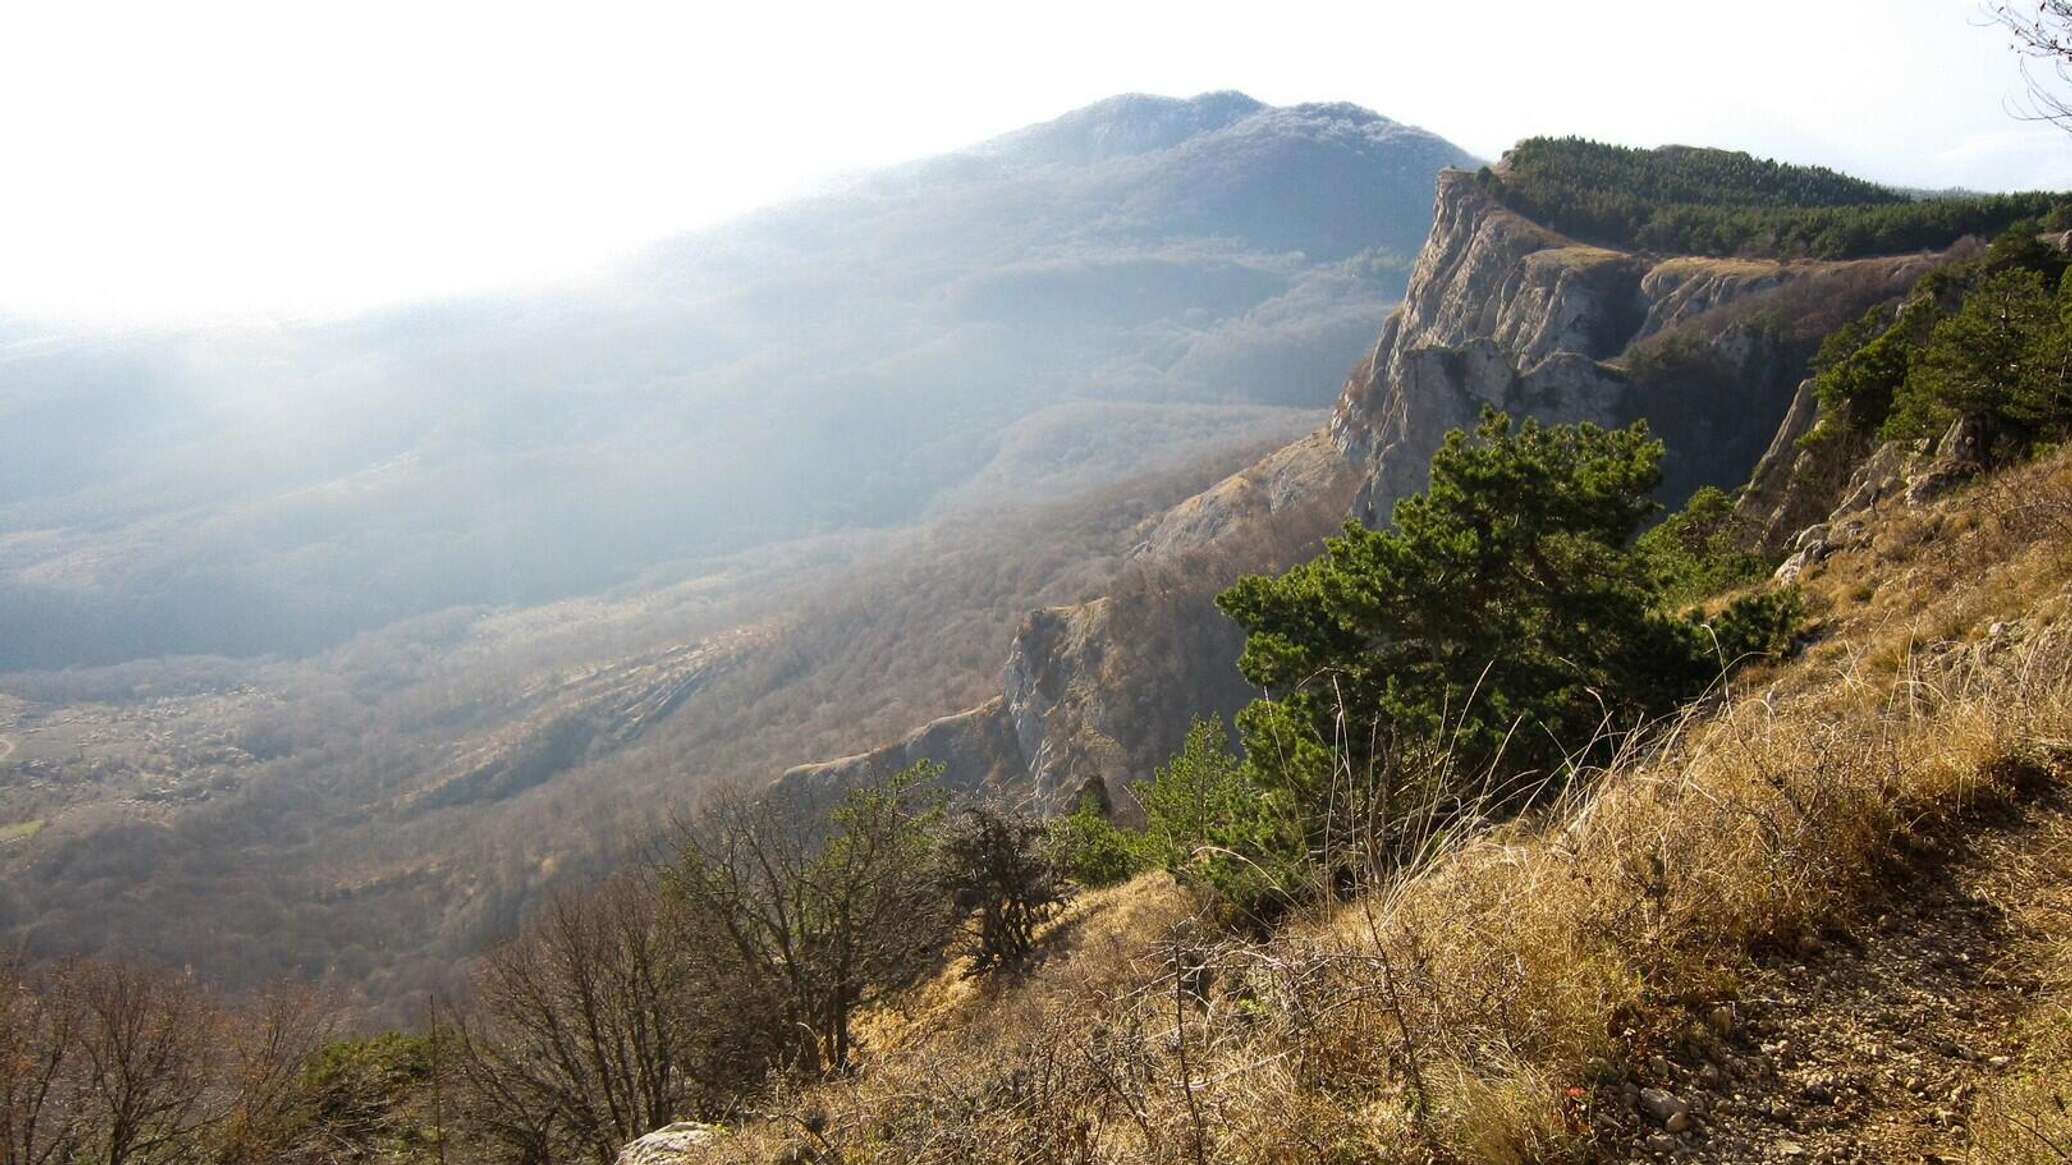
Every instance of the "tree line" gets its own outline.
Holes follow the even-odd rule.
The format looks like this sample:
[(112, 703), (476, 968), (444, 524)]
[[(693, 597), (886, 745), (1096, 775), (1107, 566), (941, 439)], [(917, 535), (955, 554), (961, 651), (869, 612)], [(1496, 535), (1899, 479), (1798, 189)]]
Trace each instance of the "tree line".
[(1530, 138), (1506, 153), (1502, 167), (1478, 172), (1480, 184), (1507, 207), (1566, 234), (1610, 246), (1701, 256), (1840, 259), (1942, 249), (1967, 236), (1991, 237), (2024, 219), (2044, 220), (2052, 230), (2072, 229), (2072, 197), (2055, 192), (1918, 198), (1820, 167), (1800, 166), (1759, 159), (1742, 152), (1675, 146), (1646, 150), (1570, 138)]

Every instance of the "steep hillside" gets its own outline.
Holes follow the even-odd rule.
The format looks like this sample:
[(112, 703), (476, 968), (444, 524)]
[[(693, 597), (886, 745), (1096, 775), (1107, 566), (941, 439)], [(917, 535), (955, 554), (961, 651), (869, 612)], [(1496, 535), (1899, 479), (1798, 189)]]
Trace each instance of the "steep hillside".
[(925, 752), (946, 763), (960, 787), (988, 785), (1056, 808), (1093, 779), (1117, 787), (1144, 776), (1177, 747), (1192, 715), (1233, 713), (1248, 695), (1233, 674), (1239, 639), (1210, 600), (1241, 573), (1279, 569), (1306, 555), (1345, 516), (1382, 524), (1396, 500), (1422, 488), (1431, 455), (1449, 429), (1471, 427), (1484, 406), (1554, 422), (1586, 420), (1611, 427), (1644, 418), (1668, 446), (1662, 499), (1673, 507), (1699, 486), (1737, 487), (1779, 436), (1821, 337), (1868, 306), (1898, 297), (1944, 258), (1938, 252), (1844, 261), (1706, 258), (1613, 249), (1581, 243), (1506, 208), (1476, 174), (1452, 169), (1439, 175), (1433, 222), (1400, 305), (1344, 385), (1326, 431), (1288, 446), (1148, 524), (1137, 556), (1141, 570), (1164, 577), (1157, 605), (1125, 620), (1101, 603), (1033, 614), (1009, 649), (1001, 699), (888, 747), (789, 775), (844, 779), (886, 770)]
[(224, 990), (246, 990), (284, 977), (328, 985), (356, 1012), (399, 1021), (430, 992), (452, 993), (469, 958), (558, 891), (591, 884), (628, 860), (661, 820), (715, 786), (769, 776), (978, 702), (998, 683), (997, 652), (1026, 612), (1114, 589), (1127, 575), (1140, 524), (1263, 451), (1254, 445), (1182, 470), (1132, 479), (1108, 490), (1016, 507), (964, 505), (920, 527), (777, 545), (603, 595), (530, 608), (461, 610), (409, 621), (307, 659), (256, 661), (199, 656), (0, 676), (0, 944), (40, 962), (81, 953), (188, 969)]
[(1684, 718), (1655, 730), (1547, 812), (1491, 829), (1455, 832), (1414, 870), (1288, 921), (1267, 941), (1215, 932), (1194, 896), (1161, 873), (1083, 897), (1049, 934), (1049, 959), (1025, 980), (941, 978), (914, 991), (870, 1024), (877, 1045), (857, 1077), (785, 1097), (776, 1111), (663, 1160), (749, 1163), (788, 1153), (861, 1162), (1003, 1162), (1057, 1157), (1119, 1162), (1698, 1160), (2047, 1161), (2072, 1131), (2061, 1108), (2067, 975), (2062, 928), (2072, 897), (2066, 782), (2072, 770), (2072, 563), (2063, 534), (2072, 511), (2072, 458), (2062, 453), (1941, 498), (1861, 514), (1861, 536), (1801, 576), (1815, 624), (1797, 655), (1739, 678)]

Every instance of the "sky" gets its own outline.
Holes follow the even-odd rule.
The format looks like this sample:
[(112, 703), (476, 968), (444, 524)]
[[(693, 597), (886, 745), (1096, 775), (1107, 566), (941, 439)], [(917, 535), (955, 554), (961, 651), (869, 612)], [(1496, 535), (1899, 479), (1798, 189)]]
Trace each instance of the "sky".
[(582, 276), (647, 241), (712, 224), (853, 172), (956, 148), (1124, 91), (1178, 95), (1237, 88), (1270, 103), (1347, 100), (1437, 132), (1487, 158), (1529, 134), (1572, 133), (1641, 146), (1675, 142), (1731, 147), (1921, 187), (2072, 188), (2072, 135), (2012, 116), (2024, 86), (2005, 32), (1987, 25), (1976, 0), (1743, 0), (1735, 5), (1629, 0), (1228, 4), (1055, 0), (1043, 4), (722, 2), (441, 3), (24, 3), (0, 10), (0, 317), (135, 324), (235, 317), (308, 317)]

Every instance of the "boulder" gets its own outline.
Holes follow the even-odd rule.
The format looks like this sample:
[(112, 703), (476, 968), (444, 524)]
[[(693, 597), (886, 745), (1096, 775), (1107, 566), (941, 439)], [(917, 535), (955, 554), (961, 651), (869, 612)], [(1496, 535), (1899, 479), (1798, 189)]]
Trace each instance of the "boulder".
[(617, 1165), (687, 1165), (698, 1158), (701, 1150), (717, 1141), (722, 1134), (720, 1127), (699, 1122), (682, 1121), (671, 1123), (624, 1146), (617, 1159)]
[(1987, 432), (1983, 417), (1965, 416), (1957, 420), (1935, 443), (1933, 458), (1926, 467), (1909, 479), (1906, 491), (1908, 505), (1919, 505), (1942, 495), (1958, 484), (1975, 476), (1982, 470), (1987, 450)]

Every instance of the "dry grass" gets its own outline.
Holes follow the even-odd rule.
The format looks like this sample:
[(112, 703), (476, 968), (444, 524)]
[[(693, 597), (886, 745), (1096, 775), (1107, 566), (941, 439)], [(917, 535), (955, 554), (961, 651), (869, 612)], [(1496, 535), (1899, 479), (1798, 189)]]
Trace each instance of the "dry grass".
[[(2020, 798), (2063, 775), (2072, 702), (2072, 625), (2063, 619), (2069, 548), (2057, 522), (2072, 511), (2072, 458), (2055, 458), (1930, 509), (1881, 520), (1869, 545), (1841, 555), (1805, 585), (1824, 621), (1823, 638), (1797, 660), (1752, 673), (1700, 711), (1634, 742), (1627, 756), (1562, 805), (1459, 841), (1415, 874), (1293, 923), (1265, 942), (1208, 935), (1189, 920), (1187, 897), (1160, 879), (1143, 879), (1081, 904), (1066, 947), (1025, 984), (925, 991), (915, 1005), (926, 1021), (894, 1026), (859, 1077), (772, 1102), (777, 1118), (751, 1124), (721, 1146), (718, 1160), (748, 1162), (812, 1152), (844, 1162), (1244, 1163), (1570, 1160), (1590, 1150), (1597, 1098), (1646, 1056), (1709, 1038), (1700, 1019), (1732, 999), (1753, 958), (1800, 945), (1874, 900), (1913, 847), (1964, 825), (1981, 801)], [(2068, 1039), (2062, 1021), (2030, 1081), (2044, 1091)], [(1996, 1111), (2043, 1112), (2049, 1097), (2015, 1089)]]
[[(2009, 1073), (1990, 1080), (1978, 1102), (1971, 1121), (1976, 1140), (1971, 1158), (1980, 1165), (2059, 1165), (2072, 1160), (2072, 882), (2059, 882), (2054, 892), (2018, 906), (2017, 916), (2025, 931), (2043, 937), (2034, 953), (2040, 981), (2036, 1000), (2015, 1036), (2021, 1053)], [(2046, 843), (2045, 856), (2060, 872), (2072, 868), (2072, 831), (2062, 829)]]
[(1586, 269), (1625, 261), (1630, 257), (1627, 253), (1585, 244), (1573, 244), (1530, 253), (1526, 259), (1528, 266), (1550, 266), (1574, 269)]

